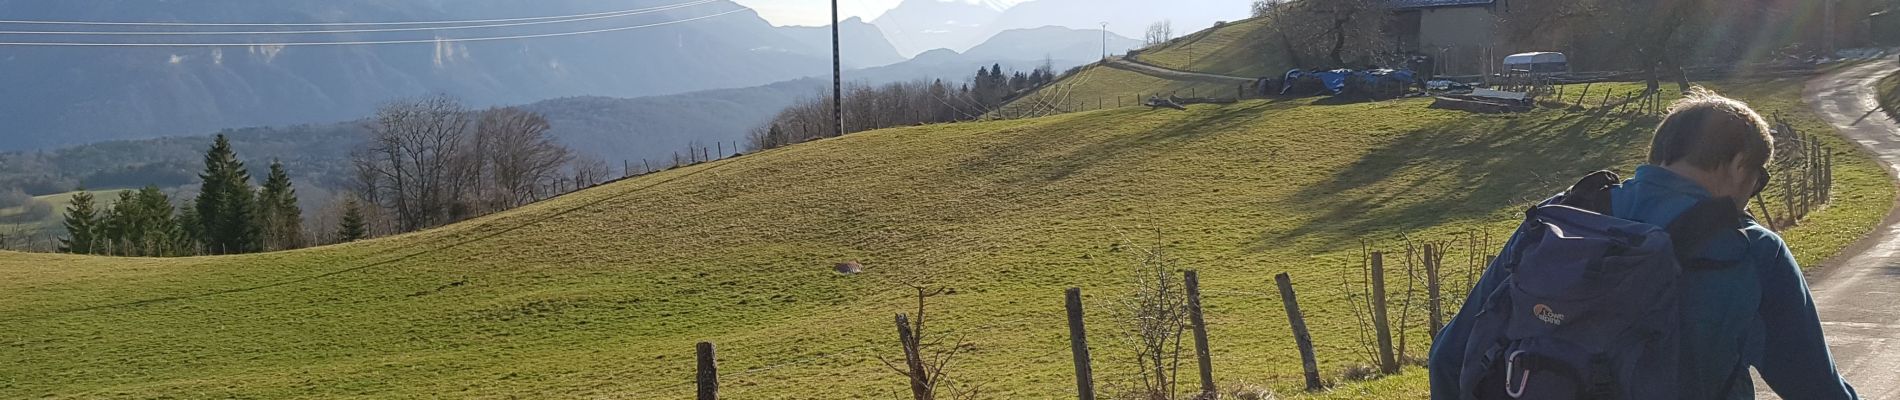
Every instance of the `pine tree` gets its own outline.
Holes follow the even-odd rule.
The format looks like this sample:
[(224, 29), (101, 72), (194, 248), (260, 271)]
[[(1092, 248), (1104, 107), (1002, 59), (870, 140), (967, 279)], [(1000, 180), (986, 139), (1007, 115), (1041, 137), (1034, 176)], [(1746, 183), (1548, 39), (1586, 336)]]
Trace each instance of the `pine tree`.
[(135, 252), (131, 255), (152, 256), (166, 256), (180, 254), (171, 237), (176, 230), (173, 206), (168, 195), (164, 194), (156, 185), (148, 185), (136, 193), (137, 220), (133, 225), (135, 229), (127, 233)]
[(265, 250), (280, 250), (300, 247), (302, 242), (301, 211), (297, 204), (295, 190), (281, 163), (273, 161), (264, 185), (258, 194), (257, 205), (258, 226), (262, 229)]
[(366, 238), (368, 234), (360, 206), (355, 198), (345, 200), (344, 211), (337, 233), (339, 242), (344, 243), (352, 242)]
[(82, 189), (72, 197), (64, 218), (63, 225), (68, 233), (67, 237), (59, 239), (60, 244), (58, 250), (63, 253), (80, 254), (94, 254), (95, 250), (96, 236), (101, 217), (95, 208), (94, 197)]
[(138, 255), (133, 251), (134, 231), (138, 230), (142, 212), (141, 205), (137, 199), (137, 192), (130, 190), (118, 191), (117, 199), (108, 207), (104, 207), (102, 222), (96, 234), (95, 247), (102, 247), (96, 253), (118, 256)]
[(219, 134), (212, 147), (205, 155), (205, 172), (199, 175), (203, 182), (195, 205), (203, 234), (200, 241), (212, 254), (228, 254), (254, 252), (261, 246), (260, 230), (256, 224), (256, 213), (255, 194), (250, 185), (250, 178), (242, 162), (238, 160), (226, 137)]
[(175, 215), (171, 240), (176, 251), (181, 255), (193, 255), (200, 254), (199, 247), (203, 233), (195, 201), (188, 200), (179, 208), (179, 212)]

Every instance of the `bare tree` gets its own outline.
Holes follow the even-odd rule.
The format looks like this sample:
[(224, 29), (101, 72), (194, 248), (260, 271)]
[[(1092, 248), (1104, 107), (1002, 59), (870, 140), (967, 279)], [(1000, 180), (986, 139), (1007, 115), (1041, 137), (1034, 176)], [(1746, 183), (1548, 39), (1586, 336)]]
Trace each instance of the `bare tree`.
[(1370, 63), (1383, 56), (1389, 40), (1383, 31), (1392, 14), (1387, 0), (1305, 0), (1266, 8), (1269, 34), (1281, 41), (1296, 65), (1303, 65), (1303, 60), (1324, 59), (1334, 68), (1354, 66), (1349, 60), (1359, 64)]
[(555, 141), (550, 133), (551, 125), (544, 116), (512, 107), (487, 109), (480, 114), (476, 127), (476, 136), (485, 156), (491, 186), (486, 199), (491, 210), (503, 210), (533, 202), (535, 189), (560, 178), (560, 168), (574, 159), (569, 150)]
[(611, 166), (606, 162), (590, 155), (576, 155), (572, 163), (574, 190), (580, 190), (603, 182), (612, 172)]
[(455, 191), (464, 188), (455, 182), (453, 164), (462, 153), (469, 122), (468, 113), (458, 100), (444, 95), (391, 103), (380, 108), (369, 127), (371, 139), (355, 164), (366, 187), (365, 199), (378, 199), (381, 206), (392, 209), (403, 231), (414, 231), (444, 222), (449, 212), (449, 203), (464, 194)]
[(1147, 29), (1144, 42), (1149, 47), (1158, 46), (1166, 43), (1174, 38), (1171, 21), (1167, 20), (1152, 23)]

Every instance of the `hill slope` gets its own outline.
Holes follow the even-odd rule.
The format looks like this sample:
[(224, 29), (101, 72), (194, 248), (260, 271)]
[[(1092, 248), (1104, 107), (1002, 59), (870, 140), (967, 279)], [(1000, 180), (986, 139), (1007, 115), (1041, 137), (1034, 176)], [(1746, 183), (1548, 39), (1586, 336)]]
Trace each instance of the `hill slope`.
[[(250, 256), (145, 260), (0, 253), (0, 377), (0, 397), (541, 397), (685, 398), (690, 390), (693, 342), (718, 342), (724, 393), (735, 398), (869, 398), (900, 391), (904, 383), (875, 359), (896, 354), (889, 316), (914, 306), (890, 280), (927, 269), (956, 292), (933, 300), (933, 326), (971, 342), (953, 372), (1003, 398), (1056, 398), (1073, 391), (1061, 310), (1063, 286), (1084, 288), (1101, 381), (1121, 380), (1129, 370), (1106, 312), (1129, 287), (1130, 246), (1165, 244), (1183, 267), (1202, 271), (1216, 371), (1223, 384), (1259, 383), (1287, 392), (1297, 383), (1298, 360), (1267, 282), (1279, 271), (1294, 274), (1327, 375), (1359, 360), (1354, 317), (1336, 288), (1358, 260), (1360, 239), (1377, 239), (1389, 249), (1400, 233), (1442, 239), (1472, 228), (1503, 236), (1523, 203), (1551, 192), (1585, 170), (1628, 167), (1639, 158), (1652, 122), (1552, 111), (1485, 117), (1427, 109), (1421, 100), (1326, 106), (1300, 100), (1192, 107), (1188, 112), (1118, 109), (1022, 120), (915, 127), (866, 132), (637, 178), (441, 229), (354, 244)], [(1864, 156), (1843, 150), (1836, 204), (1788, 234), (1804, 263), (1819, 260), (1871, 226), (1893, 200), (1893, 184)], [(1421, 398), (1422, 373), (1368, 383), (1347, 383), (1323, 398)], [(864, 275), (834, 275), (832, 262), (863, 261)], [(1424, 336), (1413, 331), (1411, 354), (1423, 351)]]
[(1144, 64), (1158, 68), (1242, 78), (1276, 76), (1290, 67), (1280, 50), (1265, 36), (1267, 19), (1253, 18), (1224, 24), (1180, 37), (1161, 45), (1139, 50), (1117, 61), (1090, 65), (1032, 93), (1018, 98), (1004, 107), (1003, 115), (1037, 115), (1138, 105), (1143, 98), (1154, 96), (1209, 97), (1236, 98), (1247, 84), (1231, 79), (1200, 78), (1158, 73), (1155, 69), (1132, 64)]

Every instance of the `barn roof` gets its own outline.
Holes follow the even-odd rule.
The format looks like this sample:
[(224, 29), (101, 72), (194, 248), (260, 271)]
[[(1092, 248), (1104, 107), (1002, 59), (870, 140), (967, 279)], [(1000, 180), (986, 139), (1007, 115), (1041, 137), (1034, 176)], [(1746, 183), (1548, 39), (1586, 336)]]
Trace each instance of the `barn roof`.
[(1483, 6), (1492, 4), (1497, 0), (1388, 0), (1390, 5), (1396, 9), (1417, 9), (1466, 6)]

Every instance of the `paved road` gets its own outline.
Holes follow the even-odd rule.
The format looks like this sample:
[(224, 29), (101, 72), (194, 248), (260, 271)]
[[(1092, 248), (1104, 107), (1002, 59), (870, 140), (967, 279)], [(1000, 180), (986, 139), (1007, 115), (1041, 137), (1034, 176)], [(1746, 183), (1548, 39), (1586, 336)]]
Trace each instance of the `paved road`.
[(1107, 64), (1111, 67), (1127, 70), (1173, 80), (1189, 80), (1210, 82), (1214, 83), (1243, 84), (1255, 82), (1255, 78), (1239, 77), (1172, 69), (1158, 66), (1123, 57), (1111, 57)]
[[(1870, 236), (1828, 263), (1828, 267), (1811, 281), (1811, 287), (1827, 338), (1839, 367), (1864, 399), (1900, 399), (1900, 212), (1888, 217)], [(1825, 120), (1834, 125), (1849, 139), (1871, 150), (1883, 165), (1900, 177), (1900, 126), (1877, 109), (1875, 82), (1900, 68), (1893, 59), (1847, 69), (1809, 81), (1804, 94), (1805, 100)], [(1773, 397), (1764, 386), (1758, 386), (1758, 397)]]

